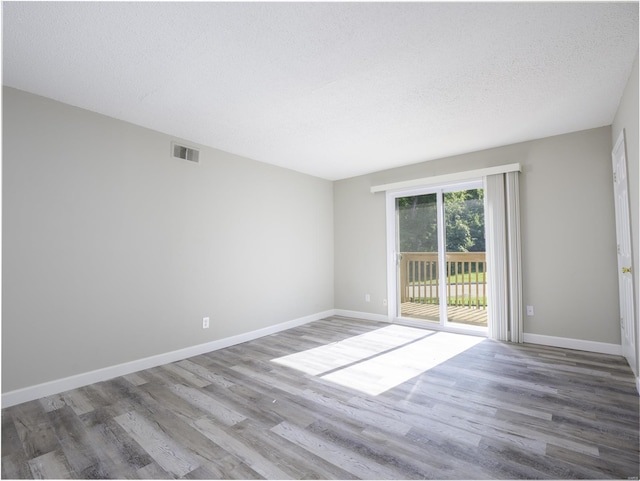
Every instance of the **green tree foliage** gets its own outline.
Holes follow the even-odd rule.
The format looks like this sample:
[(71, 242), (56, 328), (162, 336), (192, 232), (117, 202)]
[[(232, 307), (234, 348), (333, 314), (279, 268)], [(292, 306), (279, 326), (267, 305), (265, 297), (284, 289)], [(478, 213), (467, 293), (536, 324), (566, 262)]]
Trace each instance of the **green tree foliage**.
[(482, 188), (462, 191), (446, 193), (444, 194), (447, 252), (485, 252), (484, 227), (484, 193)]
[(437, 215), (436, 194), (426, 194), (426, 195), (398, 198), (397, 202), (398, 220), (399, 224), (400, 248), (401, 252), (437, 252)]
[[(474, 189), (444, 194), (447, 252), (485, 252), (484, 225), (484, 194), (483, 189)], [(437, 214), (436, 193), (417, 196), (407, 197), (397, 199), (400, 245), (401, 252), (437, 252)]]

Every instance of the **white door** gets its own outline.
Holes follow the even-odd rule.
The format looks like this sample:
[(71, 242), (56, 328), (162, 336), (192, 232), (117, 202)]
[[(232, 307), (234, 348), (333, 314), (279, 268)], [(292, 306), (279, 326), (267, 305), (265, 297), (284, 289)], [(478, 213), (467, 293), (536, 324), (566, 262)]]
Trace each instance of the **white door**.
[(625, 151), (624, 130), (620, 135), (612, 152), (616, 224), (617, 258), (620, 304), (621, 328), (621, 338), (623, 354), (628, 361), (636, 376), (636, 349), (634, 305), (634, 287), (632, 269), (632, 251), (630, 217), (628, 190), (627, 165)]

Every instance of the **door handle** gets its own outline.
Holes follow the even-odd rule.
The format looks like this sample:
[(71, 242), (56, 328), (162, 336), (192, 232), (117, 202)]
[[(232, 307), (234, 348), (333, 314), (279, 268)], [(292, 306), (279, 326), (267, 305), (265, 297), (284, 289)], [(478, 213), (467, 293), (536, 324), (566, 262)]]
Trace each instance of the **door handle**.
[(631, 273), (632, 269), (631, 267), (622, 267), (622, 272), (623, 274), (627, 273)]

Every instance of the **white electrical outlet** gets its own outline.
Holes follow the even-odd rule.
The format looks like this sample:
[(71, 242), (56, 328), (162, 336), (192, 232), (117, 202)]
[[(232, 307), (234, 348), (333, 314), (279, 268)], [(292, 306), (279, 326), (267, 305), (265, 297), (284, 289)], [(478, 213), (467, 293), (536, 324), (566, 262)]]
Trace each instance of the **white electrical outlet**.
[(202, 322), (202, 328), (205, 329), (209, 328), (210, 317), (203, 317)]
[(534, 307), (532, 306), (526, 306), (526, 312), (527, 316), (534, 316)]
[(371, 298), (370, 300), (370, 294), (366, 294), (365, 296), (365, 300), (366, 302), (370, 302)]

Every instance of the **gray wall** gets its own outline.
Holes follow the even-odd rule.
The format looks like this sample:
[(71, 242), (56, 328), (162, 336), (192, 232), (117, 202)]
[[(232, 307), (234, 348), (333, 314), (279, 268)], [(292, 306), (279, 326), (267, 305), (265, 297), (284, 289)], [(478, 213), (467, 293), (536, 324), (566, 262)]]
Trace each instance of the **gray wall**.
[[(228, 337), (334, 308), (386, 315), (385, 194), (370, 194), (373, 185), (516, 162), (523, 164), (521, 183), (524, 290), (524, 303), (536, 306), (536, 317), (525, 319), (525, 332), (612, 343), (620, 343), (610, 153), (613, 139), (623, 126), (627, 131), (636, 273), (638, 269), (638, 59), (613, 125), (389, 170), (332, 183), (202, 146), (199, 166), (169, 157), (170, 136), (9, 88), (3, 88), (3, 285), (2, 330), (3, 392)], [(202, 316), (211, 316), (211, 329), (201, 329)]]
[[(632, 270), (636, 291), (636, 307), (635, 312), (636, 320), (640, 319), (638, 304), (640, 297), (640, 285), (638, 273), (640, 272), (640, 251), (639, 216), (640, 202), (639, 194), (640, 188), (639, 143), (639, 133), (640, 129), (639, 122), (639, 68), (638, 55), (637, 53), (630, 77), (627, 84), (612, 126), (612, 145), (616, 142), (621, 131), (625, 130), (628, 169), (632, 235), (633, 257), (634, 265)], [(640, 345), (638, 338), (640, 331), (640, 322), (637, 322), (636, 335), (636, 346)], [(636, 369), (636, 373), (640, 373), (640, 369)]]
[[(203, 147), (199, 165), (169, 157), (172, 137), (7, 87), (3, 91), (3, 243), (2, 388), (4, 392), (255, 330), (333, 308), (333, 195), (331, 182)], [(201, 329), (203, 316), (211, 316), (211, 329)]]
[[(375, 185), (518, 162), (522, 164), (521, 187), (521, 204), (523, 272), (523, 302), (535, 306), (535, 317), (525, 317), (524, 331), (528, 333), (610, 343), (620, 343), (617, 288), (615, 234), (611, 162), (611, 128), (603, 127), (403, 167), (340, 181), (334, 182), (335, 253), (335, 308), (385, 315), (386, 280), (385, 193), (371, 194), (369, 188)], [(371, 294), (371, 303), (365, 302), (365, 293)]]

